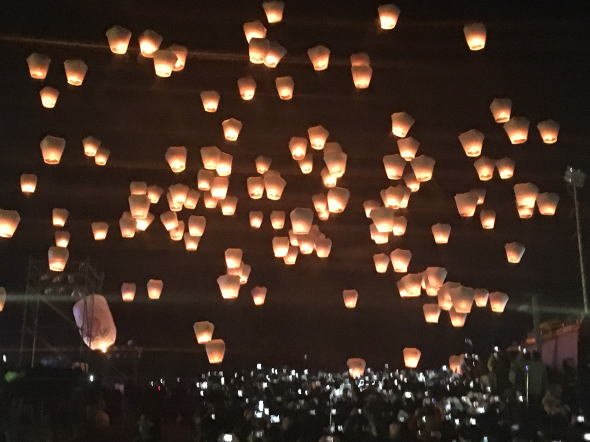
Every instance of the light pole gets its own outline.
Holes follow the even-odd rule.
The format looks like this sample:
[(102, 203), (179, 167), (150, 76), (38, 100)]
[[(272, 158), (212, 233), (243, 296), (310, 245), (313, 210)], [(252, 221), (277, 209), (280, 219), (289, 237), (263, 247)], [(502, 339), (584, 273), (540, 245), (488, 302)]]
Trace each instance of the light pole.
[(578, 189), (583, 187), (586, 176), (581, 170), (572, 168), (574, 167), (568, 166), (565, 171), (564, 180), (571, 185), (573, 192), (574, 205), (576, 222), (576, 228), (578, 248), (581, 281), (584, 311), (584, 315), (588, 315), (589, 311), (587, 288), (586, 283), (585, 268), (583, 254), (583, 248), (581, 226), (579, 206), (578, 195)]

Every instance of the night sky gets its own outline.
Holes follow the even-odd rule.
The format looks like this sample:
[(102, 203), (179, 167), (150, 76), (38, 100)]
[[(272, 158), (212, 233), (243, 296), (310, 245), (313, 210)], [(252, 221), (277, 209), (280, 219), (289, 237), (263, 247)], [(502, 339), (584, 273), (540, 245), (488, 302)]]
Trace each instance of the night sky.
[[(179, 0), (160, 2), (122, 0), (115, 2), (14, 2), (5, 8), (0, 40), (1, 139), (0, 208), (18, 210), (22, 219), (14, 238), (0, 241), (1, 281), (11, 296), (0, 318), (0, 347), (17, 347), (21, 306), (14, 298), (24, 291), (28, 256), (44, 257), (53, 241), (52, 207), (69, 208), (70, 260), (89, 258), (105, 274), (104, 289), (118, 328), (118, 345), (133, 339), (136, 345), (191, 349), (195, 353), (161, 354), (158, 362), (172, 372), (181, 359), (183, 369), (206, 368), (205, 352), (194, 343), (193, 321), (210, 319), (227, 345), (226, 364), (240, 366), (256, 362), (300, 364), (305, 353), (312, 367), (341, 368), (348, 357), (363, 356), (370, 366), (401, 363), (403, 346), (421, 347), (425, 366), (440, 364), (451, 354), (461, 352), (466, 336), (484, 353), (494, 343), (507, 344), (526, 335), (532, 324), (529, 315), (515, 311), (536, 293), (546, 306), (580, 307), (581, 299), (572, 198), (562, 178), (567, 164), (590, 172), (588, 150), (588, 17), (557, 2), (396, 1), (402, 12), (397, 27), (389, 32), (378, 29), (376, 2), (287, 0), (283, 23), (267, 25), (260, 1), (224, 1)], [(133, 239), (121, 239), (117, 220), (128, 207), (129, 181), (138, 180), (165, 187), (180, 182), (194, 186), (201, 163), (199, 147), (213, 145), (234, 156), (229, 193), (240, 198), (236, 215), (229, 218), (200, 204), (195, 211), (181, 211), (181, 220), (193, 213), (207, 216), (207, 227), (197, 252), (187, 253), (182, 242), (172, 242), (159, 220)], [(351, 197), (346, 211), (320, 223), (320, 230), (333, 240), (332, 255), (326, 260), (301, 255), (291, 268), (272, 255), (269, 211), (311, 206), (311, 194), (325, 191), (319, 175), (323, 162), (321, 152), (314, 151), (314, 173), (302, 176), (287, 147), (291, 136), (306, 136), (308, 126), (323, 124), (348, 155), (347, 172), (337, 185), (350, 189)], [(452, 329), (446, 312), (442, 312), (439, 325), (425, 325), (421, 305), (434, 298), (400, 299), (395, 284), (397, 273), (376, 274), (371, 255), (400, 247), (413, 251), (410, 273), (432, 266), (446, 266), (449, 280), (508, 293), (512, 299), (502, 317), (475, 307), (463, 329)], [(409, 134), (421, 142), (419, 152), (437, 159), (433, 178), (409, 199), (407, 234), (379, 247), (372, 242), (361, 202), (379, 198), (379, 191), (391, 185), (383, 170), (382, 155), (398, 152), (390, 123), (391, 112), (409, 112), (417, 120)], [(152, 60), (138, 56), (137, 36), (148, 27), (164, 36), (163, 48), (177, 42), (192, 51), (184, 70), (167, 79), (155, 77)], [(456, 136), (474, 127), (485, 134), (483, 155), (496, 159), (508, 156), (517, 162), (514, 179), (479, 182), (472, 160), (466, 156)], [(242, 23), (257, 19), (266, 24), (269, 39), (280, 42), (289, 51), (275, 70), (249, 63)], [(544, 192), (556, 192), (561, 196), (556, 216), (518, 219), (512, 185), (532, 181)], [(253, 159), (259, 155), (266, 155), (288, 183), (281, 201), (248, 199), (245, 180), (256, 175)], [(215, 279), (224, 272), (224, 249), (240, 246), (253, 272), (234, 303), (222, 300)], [(531, 120), (528, 143), (514, 147), (492, 117), (488, 106), (494, 97), (511, 97), (513, 115)], [(460, 219), (452, 195), (480, 187), (487, 189), (485, 207), (497, 210), (496, 230), (482, 231), (478, 217)], [(370, 89), (357, 92), (351, 80), (349, 55), (368, 51), (374, 71)], [(133, 31), (129, 54), (117, 57), (109, 52), (103, 32), (116, 23)], [(38, 142), (47, 134), (64, 137), (68, 143), (60, 165), (44, 165)], [(463, 25), (477, 19), (487, 26), (487, 43), (484, 51), (469, 52), (462, 31)], [(81, 139), (92, 134), (112, 152), (107, 167), (99, 167), (83, 155)], [(67, 86), (62, 61), (79, 57), (90, 66), (82, 87)], [(25, 58), (34, 51), (53, 58), (45, 82), (29, 78)], [(170, 145), (188, 146), (187, 171), (173, 175), (163, 156)], [(329, 69), (314, 72), (305, 51), (319, 43), (332, 49)], [(558, 143), (543, 145), (535, 125), (548, 118), (562, 124)], [(296, 82), (293, 101), (279, 101), (273, 79), (290, 74)], [(245, 125), (236, 144), (224, 141), (220, 122), (234, 116)], [(250, 103), (240, 99), (235, 81), (249, 74), (257, 81), (256, 97)], [(527, 249), (520, 265), (507, 264), (503, 243), (519, 240)], [(453, 224), (449, 245), (435, 246), (429, 227), (438, 222)], [(218, 112), (204, 113), (198, 93), (213, 88), (222, 95)], [(62, 93), (54, 110), (43, 109), (38, 94), (43, 85), (55, 86)], [(26, 198), (19, 190), (20, 173), (35, 173), (40, 177), (36, 194)], [(161, 300), (148, 302), (144, 285), (149, 278), (163, 279), (165, 286)], [(122, 282), (136, 282), (139, 291), (133, 304), (122, 304), (119, 289)], [(255, 284), (269, 287), (265, 306), (253, 307), (249, 291)], [(106, 241), (93, 241), (90, 222), (107, 221), (111, 226)], [(356, 310), (344, 309), (341, 291), (355, 287), (360, 295)], [(249, 228), (248, 211), (263, 210), (265, 219), (261, 230)], [(61, 345), (79, 345), (75, 330), (63, 334)], [(588, 191), (580, 193), (583, 221), (587, 219)], [(164, 196), (151, 211), (157, 216), (168, 209)], [(47, 327), (43, 332), (50, 341), (61, 335)], [(68, 312), (72, 302), (67, 298), (61, 305)]]

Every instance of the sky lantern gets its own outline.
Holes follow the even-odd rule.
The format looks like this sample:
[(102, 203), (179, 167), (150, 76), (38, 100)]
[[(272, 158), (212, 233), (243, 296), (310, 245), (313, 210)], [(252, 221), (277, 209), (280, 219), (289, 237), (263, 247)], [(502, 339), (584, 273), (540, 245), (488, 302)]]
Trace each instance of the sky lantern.
[(160, 214), (160, 219), (167, 231), (170, 231), (178, 226), (178, 220), (177, 215), (175, 212), (171, 211), (167, 211)]
[(84, 297), (76, 302), (73, 307), (73, 313), (77, 327), (84, 343), (92, 350), (99, 350), (104, 353), (115, 343), (117, 333), (113, 318), (106, 299), (101, 295), (93, 294)]
[(423, 284), (428, 296), (436, 296), (439, 290), (444, 283), (448, 273), (446, 268), (442, 267), (427, 267), (423, 273)]
[(185, 200), (184, 201), (180, 200), (174, 200), (174, 199), (170, 192), (166, 192), (166, 196), (169, 207), (170, 210), (174, 212), (178, 212), (182, 211)]
[(503, 313), (505, 309), (506, 305), (509, 300), (509, 296), (505, 293), (497, 291), (490, 293), (489, 297), (489, 301), (492, 312), (499, 313)]
[(230, 153), (220, 152), (219, 160), (216, 166), (216, 173), (220, 176), (230, 176), (232, 171), (233, 156)]
[(503, 127), (510, 140), (511, 144), (522, 144), (526, 142), (528, 137), (529, 125), (529, 120), (524, 117), (512, 117), (509, 121), (503, 124)]
[(121, 291), (122, 301), (125, 302), (132, 302), (134, 299), (136, 292), (136, 284), (134, 283), (124, 282), (121, 286)]
[(534, 208), (539, 191), (537, 186), (531, 183), (518, 183), (513, 186), (517, 206), (521, 206), (529, 208)]
[(47, 74), (51, 60), (48, 56), (42, 54), (36, 53), (32, 53), (26, 59), (29, 70), (30, 77), (34, 79), (44, 80)]
[(439, 304), (424, 304), (423, 307), (423, 313), (425, 318), (425, 322), (428, 323), (438, 323), (441, 311), (441, 308), (437, 305)]
[(432, 226), (431, 230), (436, 244), (446, 244), (448, 243), (451, 231), (451, 224), (445, 224), (437, 223)]
[(84, 155), (88, 157), (94, 157), (101, 145), (101, 140), (95, 137), (91, 136), (87, 136), (82, 140)]
[(40, 90), (40, 97), (42, 105), (45, 108), (50, 109), (54, 108), (56, 103), (59, 96), (59, 90), (49, 86), (46, 86)]
[(107, 164), (110, 154), (110, 150), (107, 149), (102, 146), (97, 150), (95, 157), (94, 155), (95, 164), (99, 166), (104, 166)]
[(0, 311), (1, 313), (4, 309), (6, 301), (7, 295), (6, 289), (4, 287), (0, 287)]
[(306, 154), (304, 158), (298, 161), (298, 164), (302, 173), (305, 174), (309, 174), (312, 172), (313, 168), (313, 154), (310, 152)]
[(185, 245), (185, 250), (188, 251), (196, 251), (198, 248), (201, 236), (193, 236), (188, 232), (183, 232), (183, 237)]
[(327, 168), (328, 167), (324, 167), (321, 171), (320, 174), (323, 184), (326, 188), (334, 188), (337, 184), (337, 180), (338, 180), (337, 176), (331, 174)]
[(374, 200), (367, 200), (363, 202), (363, 208), (365, 212), (365, 214), (367, 218), (371, 218), (371, 214), (373, 209), (380, 207), (381, 207), (380, 203)]
[(551, 216), (555, 214), (556, 210), (559, 200), (559, 195), (555, 193), (539, 193), (536, 200), (537, 206), (540, 214), (542, 215)]
[(285, 223), (286, 215), (284, 211), (280, 211), (274, 210), (270, 213), (270, 219), (273, 229), (278, 230), (283, 229)]
[(169, 194), (174, 202), (179, 204), (182, 206), (186, 200), (189, 191), (189, 187), (180, 183), (178, 183), (173, 185), (169, 186), (168, 190)]
[(265, 189), (263, 177), (257, 176), (255, 177), (248, 177), (246, 181), (248, 194), (249, 194), (250, 198), (254, 199), (258, 199), (262, 198)]
[(392, 3), (388, 4), (383, 4), (378, 7), (378, 11), (380, 26), (382, 30), (389, 30), (394, 29), (397, 23), (400, 14), (400, 10), (395, 4)]
[(75, 59), (77, 60), (64, 60), (64, 66), (67, 82), (69, 84), (73, 86), (81, 86), (85, 78), (88, 68), (88, 67), (84, 61)]
[(291, 100), (293, 96), (294, 90), (294, 79), (290, 76), (282, 76), (275, 79), (275, 83), (278, 95), (281, 100)]
[[(411, 171), (406, 172), (403, 177), (404, 183), (408, 189), (412, 192), (417, 192), (420, 188), (420, 183), (417, 179), (412, 169)], [(402, 207), (401, 204), (400, 202), (400, 207)]]
[(193, 328), (198, 345), (199, 344), (205, 344), (211, 341), (213, 336), (214, 330), (215, 329), (214, 324), (208, 321), (198, 321), (193, 324)]
[(505, 248), (507, 260), (510, 263), (516, 264), (520, 262), (524, 253), (526, 249), (525, 246), (518, 242), (511, 242), (505, 244)]
[(345, 209), (348, 203), (350, 195), (350, 191), (347, 189), (339, 187), (335, 187), (328, 190), (327, 196), (328, 204), (328, 209), (330, 213), (342, 213)]
[(256, 64), (263, 64), (266, 58), (270, 48), (270, 43), (267, 39), (263, 38), (258, 38), (254, 37), (249, 40), (249, 58), (251, 63)]
[(49, 270), (57, 272), (61, 272), (65, 269), (67, 262), (69, 258), (69, 253), (68, 249), (64, 247), (53, 246), (48, 249), (48, 260)]
[(477, 157), (481, 154), (483, 146), (484, 137), (485, 137), (483, 133), (476, 129), (472, 129), (468, 131), (461, 133), (458, 138), (465, 152), (468, 157)]
[(462, 217), (473, 217), (477, 206), (478, 198), (474, 193), (470, 192), (456, 194), (454, 198), (458, 211), (459, 215)]
[(263, 220), (263, 212), (261, 211), (250, 211), (249, 214), (249, 219), (250, 227), (255, 228), (253, 229), (258, 229), (261, 227)]
[(153, 31), (148, 29), (143, 32), (138, 38), (140, 48), (140, 52), (142, 56), (148, 58), (153, 58), (154, 54), (159, 48), (163, 39), (161, 35)]
[(315, 249), (317, 257), (323, 259), (328, 258), (331, 252), (332, 244), (332, 240), (328, 238), (318, 238), (315, 242)]
[(260, 155), (255, 158), (255, 165), (257, 173), (261, 174), (262, 175), (269, 171), (271, 166), (272, 160), (271, 158)]
[(242, 263), (243, 253), (242, 249), (238, 248), (227, 248), (224, 255), (225, 257), (226, 267), (229, 269), (234, 269), (239, 268)]
[(404, 348), (403, 351), (404, 363), (406, 368), (417, 368), (421, 355), (421, 351), (416, 348)]
[(195, 209), (197, 205), (200, 198), (200, 192), (195, 189), (190, 189), (187, 194), (187, 196), (184, 203), (184, 208), (190, 210), (191, 210)]
[(406, 274), (397, 282), (397, 286), (401, 297), (419, 297), (421, 293), (422, 273), (414, 273), (412, 274)]
[(135, 235), (137, 226), (137, 222), (134, 218), (129, 215), (124, 215), (129, 213), (127, 211), (119, 220), (120, 233), (122, 238), (133, 238)]
[(20, 184), (22, 193), (27, 194), (32, 194), (35, 192), (38, 180), (36, 174), (21, 174), (20, 179)]
[(385, 206), (390, 208), (397, 209), (402, 207), (405, 195), (410, 193), (410, 190), (401, 184), (396, 186), (390, 186), (379, 193)]
[(40, 145), (42, 156), (45, 163), (50, 165), (54, 165), (59, 164), (64, 151), (66, 142), (63, 138), (47, 135), (41, 140)]
[(347, 289), (342, 291), (342, 293), (344, 304), (347, 309), (354, 309), (356, 306), (358, 298), (358, 291), (354, 289)]
[(283, 1), (266, 1), (262, 3), (262, 4), (268, 23), (272, 24), (281, 22), (283, 18), (284, 6), (285, 6)]
[(329, 64), (330, 56), (330, 49), (322, 45), (318, 45), (307, 50), (307, 53), (315, 71), (322, 71), (327, 69)]
[(489, 291), (487, 289), (483, 288), (476, 288), (475, 290), (474, 297), (475, 305), (478, 307), (485, 307), (487, 304), (489, 295)]
[(461, 374), (461, 367), (463, 363), (464, 357), (462, 354), (460, 355), (453, 355), (449, 356), (449, 367), (450, 371), (456, 374)]
[[(393, 180), (398, 180), (402, 178), (404, 169), (406, 164), (406, 160), (402, 156), (398, 154), (392, 154), (390, 155), (385, 155), (383, 158), (383, 162), (388, 179)], [(398, 143), (402, 140), (398, 140)]]
[(188, 221), (188, 228), (190, 235), (195, 236), (199, 236), (199, 237), (203, 235), (206, 227), (206, 219), (204, 216), (190, 215)]
[(468, 47), (472, 51), (478, 51), (484, 49), (486, 42), (486, 29), (483, 23), (479, 22), (468, 24), (463, 27), (463, 30)]
[(220, 205), (222, 213), (225, 216), (232, 216), (235, 214), (237, 206), (238, 200), (238, 198), (234, 196), (225, 196), (227, 197), (220, 201)]
[(280, 200), (287, 183), (280, 175), (278, 172), (271, 174), (269, 170), (268, 172), (264, 174), (264, 183), (265, 187), (266, 195), (269, 200)]
[(289, 237), (273, 237), (272, 242), (273, 251), (276, 258), (281, 258), (286, 256), (289, 249), (290, 244)]
[(256, 88), (256, 81), (250, 76), (238, 78), (237, 83), (239, 92), (242, 99), (246, 101), (249, 101), (253, 99), (255, 94)]
[(480, 213), (480, 221), (483, 229), (489, 230), (494, 229), (495, 225), (496, 216), (496, 212), (492, 209), (482, 209)]
[(237, 274), (240, 278), (240, 285), (244, 285), (247, 284), (251, 271), (251, 266), (245, 263), (241, 263), (243, 264), (237, 269), (234, 269), (228, 270), (228, 274)]
[(229, 177), (223, 177), (217, 176), (212, 180), (210, 194), (211, 192), (211, 196), (218, 200), (222, 200), (226, 197), (229, 185)]
[[(405, 138), (415, 121), (412, 116), (405, 112), (396, 112), (391, 115), (392, 131), (393, 135), (400, 138)], [(403, 154), (400, 149), (400, 154), (405, 158)]]
[(429, 181), (432, 177), (435, 164), (435, 160), (432, 158), (425, 155), (420, 155), (412, 160), (410, 164), (414, 173), (416, 180), (420, 183)]
[(354, 379), (358, 379), (364, 375), (366, 364), (365, 360), (361, 358), (349, 358), (347, 361), (348, 372), (350, 377)]
[(267, 31), (266, 27), (259, 21), (258, 20), (254, 21), (243, 23), (243, 28), (244, 34), (248, 43), (254, 38), (263, 39), (266, 37)]
[(319, 124), (318, 126), (313, 126), (308, 129), (308, 134), (310, 142), (312, 148), (316, 150), (322, 150), (324, 147), (327, 140), (329, 136), (329, 131)]
[(163, 285), (164, 285), (162, 280), (150, 279), (147, 283), (147, 290), (148, 298), (151, 300), (158, 300), (160, 297), (163, 289)]
[(197, 188), (202, 191), (210, 191), (212, 181), (216, 174), (212, 171), (204, 169), (200, 169), (197, 174)]
[(372, 66), (351, 66), (352, 79), (356, 89), (367, 89), (370, 84), (373, 72)]
[(136, 229), (139, 231), (145, 231), (151, 224), (155, 218), (155, 217), (152, 213), (148, 213), (148, 216), (144, 219), (136, 219)]
[(212, 113), (216, 112), (218, 108), (220, 100), (220, 96), (218, 92), (213, 90), (205, 90), (200, 93), (202, 104), (205, 112)]
[(147, 183), (143, 181), (131, 181), (130, 184), (130, 194), (133, 195), (147, 195), (148, 189)]
[(304, 159), (307, 151), (308, 140), (303, 137), (292, 137), (289, 142), (289, 149), (291, 153), (292, 158), (298, 161)]
[(108, 223), (104, 222), (91, 222), (91, 227), (93, 234), (95, 240), (102, 240), (106, 239), (106, 238), (108, 231), (109, 226)]
[(68, 231), (62, 230), (56, 230), (54, 234), (54, 241), (56, 246), (58, 247), (62, 247), (66, 248), (69, 244), (70, 240), (70, 234)]
[(399, 273), (407, 273), (408, 269), (412, 255), (411, 250), (397, 249), (393, 250), (390, 254), (391, 261), (394, 272)]
[(276, 67), (284, 56), (285, 56), (287, 52), (286, 48), (279, 43), (274, 41), (269, 41), (269, 48), (266, 54), (264, 61), (264, 65), (269, 68), (276, 68)]
[(264, 305), (266, 296), (267, 294), (267, 288), (262, 286), (255, 286), (251, 291), (251, 293), (253, 300), (255, 306), (260, 306)]
[(451, 322), (452, 326), (456, 328), (460, 328), (464, 326), (465, 322), (466, 322), (467, 314), (463, 313), (460, 313), (456, 312), (454, 308), (449, 309), (449, 315)]
[(485, 201), (486, 193), (486, 189), (484, 188), (475, 188), (470, 191), (471, 192), (478, 196), (476, 197), (478, 198), (477, 205), (482, 205)]
[(538, 123), (537, 126), (539, 132), (544, 144), (553, 144), (557, 142), (560, 127), (559, 123), (553, 120), (549, 119), (550, 120), (545, 120)]
[(329, 142), (325, 144), (323, 159), (330, 173), (338, 178), (342, 177), (346, 171), (347, 155), (343, 152), (341, 147), (339, 143), (333, 142)]
[(406, 138), (401, 138), (397, 140), (397, 144), (400, 155), (404, 160), (409, 161), (414, 159), (420, 145), (419, 141), (412, 137), (408, 137)]
[(107, 38), (110, 50), (114, 54), (124, 54), (127, 52), (129, 43), (132, 35), (131, 31), (118, 25), (115, 25), (107, 30), (105, 34)]
[(371, 238), (375, 243), (375, 244), (380, 245), (387, 244), (389, 240), (389, 233), (391, 232), (379, 232), (376, 227), (375, 224), (371, 224), (369, 227), (370, 234)]
[(355, 53), (351, 54), (350, 59), (351, 67), (360, 66), (370, 66), (371, 64), (369, 55), (365, 52), (360, 52), (362, 53)]
[(406, 217), (402, 216), (395, 216), (393, 220), (393, 228), (392, 232), (394, 236), (402, 236), (405, 234), (407, 227), (407, 221)]
[(223, 121), (222, 123), (222, 127), (224, 134), (225, 139), (232, 142), (237, 140), (241, 130), (243, 126), (241, 122), (235, 118), (231, 118)]
[(206, 343), (205, 342), (205, 347), (209, 363), (212, 364), (219, 364), (223, 362), (226, 347), (225, 342), (221, 339), (214, 339)]
[(287, 253), (283, 258), (284, 264), (289, 266), (297, 264), (296, 263), (299, 251), (299, 248), (294, 246), (290, 246)]
[(377, 254), (373, 255), (373, 259), (375, 267), (377, 273), (382, 273), (380, 274), (386, 273), (387, 270), (389, 265), (390, 259), (387, 254), (382, 253)]
[(462, 313), (467, 314), (471, 312), (472, 305), (474, 300), (475, 293), (474, 289), (470, 287), (466, 287), (462, 285), (454, 286), (450, 290), (451, 299), (453, 303), (453, 307), (457, 313)]
[(315, 242), (313, 236), (309, 234), (302, 234), (298, 236), (299, 251), (303, 255), (308, 255), (313, 253), (315, 245)]
[(496, 162), (493, 160), (484, 156), (482, 156), (474, 162), (474, 166), (477, 172), (478, 176), (481, 181), (490, 181), (493, 177)]
[(217, 282), (223, 299), (235, 299), (238, 297), (240, 286), (240, 276), (238, 275), (225, 274), (217, 278)]
[(0, 238), (11, 238), (14, 234), (20, 222), (20, 216), (18, 212), (14, 210), (8, 210), (0, 209)]
[(494, 98), (490, 105), (490, 110), (496, 123), (505, 123), (510, 120), (512, 104), (512, 100), (508, 98)]
[(520, 219), (527, 219), (532, 218), (532, 217), (534, 213), (534, 208), (525, 206), (517, 206), (517, 211)]
[(383, 233), (389, 233), (393, 231), (394, 224), (395, 210), (389, 207), (376, 207), (371, 210), (370, 214), (370, 218), (373, 222), (378, 232)]
[(165, 158), (169, 165), (171, 169), (174, 173), (179, 173), (185, 170), (186, 166), (187, 150), (185, 146), (169, 146), (166, 152)]
[(306, 208), (297, 207), (290, 212), (290, 217), (292, 229), (295, 234), (309, 234), (313, 221), (314, 217), (314, 213), (312, 209)]
[(131, 214), (133, 218), (145, 218), (149, 212), (150, 204), (149, 198), (145, 195), (130, 195), (128, 198), (129, 205)]
[(450, 293), (450, 288), (458, 284), (451, 282), (445, 282), (438, 291), (437, 296), (437, 301), (438, 305), (442, 310), (446, 311), (450, 311), (453, 305)]
[(172, 44), (167, 50), (172, 52), (176, 57), (175, 63), (173, 67), (173, 71), (177, 72), (183, 70), (185, 66), (188, 53), (188, 49), (184, 46), (176, 44)]
[(496, 167), (498, 171), (500, 178), (504, 180), (512, 178), (514, 172), (515, 166), (515, 162), (509, 158), (505, 157), (496, 161)]
[(55, 208), (53, 209), (52, 210), (52, 220), (53, 226), (61, 227), (65, 226), (66, 223), (69, 215), (69, 211), (66, 209), (59, 208)]

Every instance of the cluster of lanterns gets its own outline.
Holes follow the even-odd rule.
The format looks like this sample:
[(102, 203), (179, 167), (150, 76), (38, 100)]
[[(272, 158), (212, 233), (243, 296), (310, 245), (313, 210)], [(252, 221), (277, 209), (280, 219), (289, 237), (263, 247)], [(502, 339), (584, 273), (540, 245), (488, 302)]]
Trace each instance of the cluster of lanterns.
[(214, 324), (208, 321), (199, 321), (194, 323), (193, 328), (196, 339), (198, 344), (204, 345), (208, 359), (210, 364), (219, 364), (224, 360), (226, 346), (224, 340), (220, 339), (213, 339), (213, 336), (215, 328)]

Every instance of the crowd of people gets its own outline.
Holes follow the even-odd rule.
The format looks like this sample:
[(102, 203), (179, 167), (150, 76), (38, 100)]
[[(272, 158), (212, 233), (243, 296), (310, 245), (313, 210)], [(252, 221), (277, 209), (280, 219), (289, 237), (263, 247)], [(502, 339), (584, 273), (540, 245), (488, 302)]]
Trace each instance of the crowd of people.
[(0, 392), (0, 442), (42, 441), (47, 442), (110, 441), (167, 442), (307, 442), (454, 441), (590, 441), (590, 429), (585, 418), (574, 366), (566, 360), (560, 375), (549, 373), (536, 353), (494, 351), (488, 360), (481, 360), (475, 355), (465, 355), (460, 373), (453, 373), (447, 366), (437, 370), (417, 370), (367, 369), (361, 377), (354, 379), (346, 372), (337, 373), (262, 367), (240, 372), (209, 371), (193, 379), (161, 379), (149, 381), (143, 385), (123, 384), (104, 385), (87, 373), (78, 372), (78, 377), (50, 374), (38, 375), (12, 373), (4, 377)]

